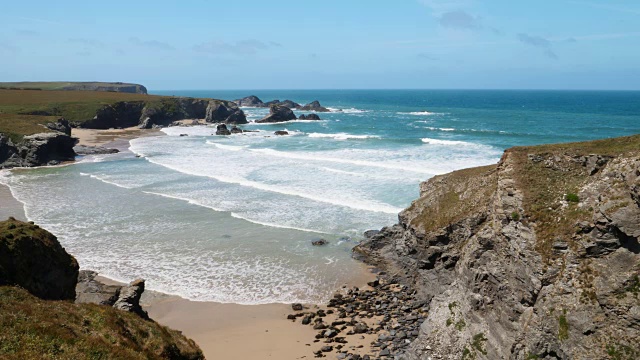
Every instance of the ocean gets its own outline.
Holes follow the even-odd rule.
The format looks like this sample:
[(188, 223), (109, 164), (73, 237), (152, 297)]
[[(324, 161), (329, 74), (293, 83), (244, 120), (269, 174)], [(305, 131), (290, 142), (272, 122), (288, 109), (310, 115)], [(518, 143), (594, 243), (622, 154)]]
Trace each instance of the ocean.
[[(113, 155), (85, 156), (73, 165), (0, 172), (0, 182), (9, 185), (14, 196), (24, 204), (27, 217), (57, 235), (64, 247), (77, 258), (82, 268), (92, 269), (116, 280), (147, 279), (147, 287), (195, 300), (247, 304), (325, 301), (336, 288), (361, 276), (367, 270), (351, 257), (351, 249), (362, 237), (362, 232), (397, 223), (397, 214), (419, 196), (419, 183), (433, 176), (463, 168), (496, 163), (506, 147), (589, 140), (640, 133), (640, 92), (588, 91), (354, 90), (246, 90), (242, 91), (158, 91), (154, 94), (235, 99), (255, 94), (264, 101), (289, 99), (302, 104), (316, 100), (333, 111), (320, 114), (321, 121), (295, 121), (273, 124), (248, 124), (240, 127), (251, 132), (229, 136), (215, 136), (215, 126), (173, 127), (161, 130), (166, 136), (145, 137), (131, 140), (129, 151)], [(269, 109), (243, 108), (251, 122), (265, 116)], [(321, 237), (330, 243), (319, 248), (310, 242)], [(275, 130), (287, 130), (290, 136), (274, 136)]]

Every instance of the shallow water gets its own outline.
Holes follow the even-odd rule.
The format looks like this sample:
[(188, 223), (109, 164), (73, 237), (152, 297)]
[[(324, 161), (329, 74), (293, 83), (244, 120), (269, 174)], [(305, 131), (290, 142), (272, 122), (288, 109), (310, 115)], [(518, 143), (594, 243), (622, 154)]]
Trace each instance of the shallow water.
[[(640, 133), (640, 105), (638, 92), (352, 91), (244, 92), (170, 92), (179, 95), (232, 99), (255, 93), (264, 100), (289, 99), (302, 103), (317, 99), (334, 111), (320, 114), (322, 121), (297, 121), (280, 124), (248, 124), (242, 128), (257, 131), (225, 137), (215, 136), (215, 127), (185, 127), (164, 129), (165, 136), (138, 138), (130, 142), (131, 152), (104, 156), (88, 157), (73, 166), (4, 172), (0, 179), (25, 206), (28, 217), (57, 235), (67, 250), (75, 255), (83, 268), (90, 268), (116, 279), (146, 278), (150, 288), (194, 299), (251, 304), (295, 301), (314, 302), (324, 300), (336, 287), (362, 275), (363, 266), (350, 258), (350, 251), (364, 231), (396, 223), (397, 213), (418, 196), (418, 184), (431, 176), (466, 167), (495, 163), (507, 146), (582, 140)], [(267, 109), (244, 109), (251, 121), (266, 115)], [(322, 237), (331, 241), (327, 247), (312, 247), (311, 240)], [(287, 129), (291, 136), (274, 136), (273, 131)]]

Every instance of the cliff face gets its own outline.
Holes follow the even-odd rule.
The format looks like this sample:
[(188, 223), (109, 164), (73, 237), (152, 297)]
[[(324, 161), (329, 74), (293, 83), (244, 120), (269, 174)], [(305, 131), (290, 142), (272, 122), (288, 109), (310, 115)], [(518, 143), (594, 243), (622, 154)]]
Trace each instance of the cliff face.
[(68, 135), (58, 132), (49, 132), (26, 136), (20, 141), (15, 143), (7, 136), (0, 132), (0, 168), (27, 167), (51, 164), (57, 164), (63, 161), (72, 161), (76, 158), (73, 149), (77, 140)]
[(399, 215), (399, 223), (364, 241), (355, 249), (368, 261), (415, 288), (419, 298), (429, 304), (429, 315), (422, 325), (419, 336), (399, 359), (563, 359), (595, 358), (633, 359), (640, 356), (640, 244), (640, 136), (584, 143), (507, 149), (498, 165), (464, 170), (433, 178), (421, 185), (421, 197)]
[(142, 101), (120, 102), (105, 106), (97, 112), (93, 119), (85, 122), (80, 126), (87, 128), (104, 129), (119, 127), (125, 128), (140, 125), (149, 128), (155, 125), (166, 126), (175, 121), (185, 119), (204, 119), (208, 122), (216, 123), (225, 122), (240, 124), (247, 122), (245, 114), (233, 103), (225, 101), (217, 100), (186, 98), (167, 98), (159, 101), (151, 102)]

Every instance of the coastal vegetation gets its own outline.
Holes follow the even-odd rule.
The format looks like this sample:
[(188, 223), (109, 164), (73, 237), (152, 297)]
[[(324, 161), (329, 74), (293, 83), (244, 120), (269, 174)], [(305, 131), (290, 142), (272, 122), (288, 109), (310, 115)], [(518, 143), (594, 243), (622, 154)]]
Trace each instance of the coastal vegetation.
[(172, 359), (196, 360), (204, 358), (201, 351), (193, 341), (184, 337), (180, 332), (166, 328), (133, 312), (122, 311), (110, 306), (91, 304), (75, 304), (78, 265), (75, 259), (67, 253), (52, 234), (32, 223), (27, 223), (11, 218), (0, 222), (0, 311), (0, 358), (5, 359)]
[(0, 82), (0, 89), (31, 90), (45, 90), (68, 91), (78, 90), (85, 91), (107, 91), (133, 93), (146, 94), (147, 90), (144, 86), (137, 84), (118, 82), (28, 82)]

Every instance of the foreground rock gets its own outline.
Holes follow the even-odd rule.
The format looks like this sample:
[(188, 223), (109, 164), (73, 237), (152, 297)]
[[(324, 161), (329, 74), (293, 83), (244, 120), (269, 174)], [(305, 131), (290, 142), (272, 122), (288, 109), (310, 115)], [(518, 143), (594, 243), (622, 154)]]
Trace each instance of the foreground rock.
[(275, 135), (281, 136), (288, 135), (290, 134), (286, 131), (282, 130), (279, 130), (274, 132), (274, 136)]
[(312, 101), (312, 102), (298, 108), (298, 110), (310, 111), (323, 112), (330, 112), (330, 110), (324, 107), (316, 100), (317, 101)]
[(399, 223), (365, 239), (355, 250), (366, 260), (391, 274), (409, 290), (410, 302), (423, 303), (430, 312), (420, 327), (418, 336), (408, 348), (389, 348), (388, 354), (400, 359), (605, 359), (617, 354), (625, 358), (637, 358), (640, 354), (640, 304), (638, 298), (640, 263), (640, 135), (585, 143), (513, 148), (506, 151), (498, 165), (463, 170), (435, 177), (421, 185), (421, 197), (399, 215)]
[(77, 145), (73, 147), (74, 152), (78, 155), (91, 155), (108, 154), (112, 154), (120, 152), (118, 149), (107, 148), (102, 146), (91, 146), (81, 145)]
[(64, 161), (72, 161), (76, 158), (73, 148), (78, 140), (60, 132), (49, 132), (25, 136), (19, 141), (14, 143), (8, 136), (0, 133), (0, 168), (23, 167), (29, 167), (45, 165), (56, 165)]
[[(64, 250), (52, 234), (31, 223), (26, 223), (11, 218), (0, 223), (0, 325), (0, 359), (33, 359), (50, 358), (73, 359), (156, 359), (196, 360), (205, 358), (198, 346), (179, 332), (161, 326), (150, 319), (138, 304), (144, 287), (144, 281), (136, 281), (122, 288), (96, 284), (95, 273), (89, 272), (78, 273), (78, 265), (75, 259)], [(96, 302), (117, 307), (73, 303), (74, 298), (79, 302)], [(76, 285), (81, 296), (76, 297)]]
[(78, 276), (78, 262), (64, 250), (54, 235), (32, 223), (26, 223), (10, 217), (8, 220), (0, 222), (0, 286), (9, 285), (17, 285), (25, 289), (34, 295), (43, 299), (60, 300), (73, 300), (75, 296), (75, 287)]
[(295, 115), (291, 109), (287, 107), (276, 105), (270, 105), (270, 111), (269, 115), (262, 119), (255, 121), (258, 123), (265, 123), (282, 122), (296, 119)]

